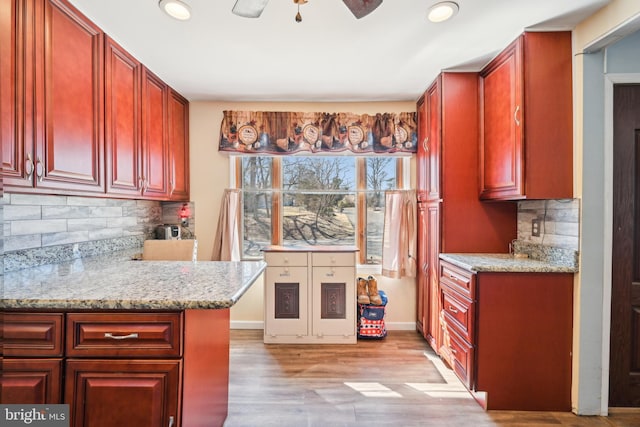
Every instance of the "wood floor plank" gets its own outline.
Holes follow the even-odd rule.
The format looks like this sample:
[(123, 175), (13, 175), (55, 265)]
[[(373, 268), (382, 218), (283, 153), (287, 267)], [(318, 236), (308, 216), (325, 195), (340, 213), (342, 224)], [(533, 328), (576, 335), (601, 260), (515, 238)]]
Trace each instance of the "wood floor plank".
[(383, 426), (396, 427), (417, 427), (562, 426), (628, 427), (640, 425), (640, 412), (628, 411), (615, 412), (609, 417), (579, 417), (571, 413), (504, 411), (483, 411), (452, 373), (442, 364), (425, 341), (413, 331), (391, 331), (384, 340), (359, 341), (354, 345), (301, 345), (263, 344), (262, 330), (231, 330), (230, 362), (229, 414), (224, 427), (344, 427)]

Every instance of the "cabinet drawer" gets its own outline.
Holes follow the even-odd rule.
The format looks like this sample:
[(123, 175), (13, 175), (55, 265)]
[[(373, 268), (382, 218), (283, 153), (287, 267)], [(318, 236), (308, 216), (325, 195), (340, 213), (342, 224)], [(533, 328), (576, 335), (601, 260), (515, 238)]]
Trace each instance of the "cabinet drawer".
[(472, 339), (473, 334), (475, 307), (475, 303), (451, 290), (445, 286), (441, 286), (441, 295), (442, 309), (445, 321), (449, 324), (455, 324), (464, 339), (471, 343), (475, 340)]
[(465, 384), (467, 388), (472, 389), (474, 385), (473, 377), (474, 351), (473, 346), (457, 334), (454, 329), (445, 324), (444, 331), (445, 338), (444, 341), (451, 355), (451, 362), (453, 370), (461, 381)]
[(307, 252), (265, 252), (265, 258), (266, 263), (270, 266), (307, 266)]
[(66, 347), (67, 355), (71, 357), (94, 357), (98, 356), (121, 357), (177, 357), (181, 355), (182, 313), (69, 313), (67, 317), (67, 338)]
[(355, 266), (355, 252), (324, 252), (322, 253), (312, 253), (312, 266)]
[(63, 314), (57, 313), (4, 313), (3, 338), (3, 352), (4, 356), (41, 356), (58, 357), (62, 356), (63, 350), (62, 340), (63, 332)]
[(471, 299), (475, 299), (475, 274), (445, 262), (441, 261), (440, 264), (440, 282), (450, 287)]

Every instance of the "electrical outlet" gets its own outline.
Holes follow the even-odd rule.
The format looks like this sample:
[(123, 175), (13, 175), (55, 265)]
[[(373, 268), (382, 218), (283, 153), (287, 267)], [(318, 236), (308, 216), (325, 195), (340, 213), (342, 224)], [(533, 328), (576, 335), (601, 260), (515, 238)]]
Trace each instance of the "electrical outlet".
[(531, 233), (533, 237), (538, 237), (540, 236), (541, 220), (536, 218), (537, 219), (532, 219), (532, 231)]

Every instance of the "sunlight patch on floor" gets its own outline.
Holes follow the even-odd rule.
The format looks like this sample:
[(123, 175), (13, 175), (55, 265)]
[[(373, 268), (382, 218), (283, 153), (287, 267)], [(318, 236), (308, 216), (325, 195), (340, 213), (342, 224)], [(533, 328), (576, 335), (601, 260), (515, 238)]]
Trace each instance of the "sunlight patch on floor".
[(458, 378), (452, 370), (446, 367), (446, 366), (439, 356), (426, 352), (424, 354), (434, 365), (445, 381), (449, 384), (460, 384), (460, 386), (464, 388), (464, 387)]
[(345, 382), (344, 384), (353, 389), (359, 392), (363, 395), (367, 397), (402, 397), (402, 395), (379, 383), (373, 382)]

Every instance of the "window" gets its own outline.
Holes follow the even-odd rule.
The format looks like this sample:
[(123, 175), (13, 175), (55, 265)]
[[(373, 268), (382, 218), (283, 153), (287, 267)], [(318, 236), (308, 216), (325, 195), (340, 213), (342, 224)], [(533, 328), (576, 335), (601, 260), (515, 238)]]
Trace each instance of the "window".
[(288, 246), (311, 245), (354, 245), (360, 248), (360, 263), (377, 264), (381, 262), (384, 213), (384, 190), (401, 188), (403, 170), (409, 170), (405, 165), (409, 159), (389, 156), (361, 157), (346, 156), (271, 156), (240, 156), (235, 163), (237, 184), (243, 191), (243, 258), (258, 258), (262, 256), (261, 248), (273, 244)]

